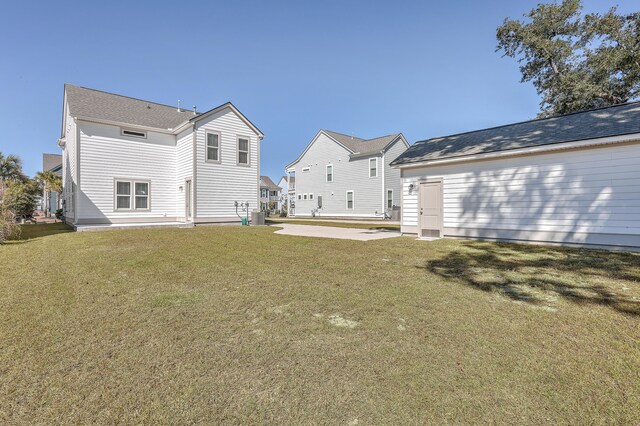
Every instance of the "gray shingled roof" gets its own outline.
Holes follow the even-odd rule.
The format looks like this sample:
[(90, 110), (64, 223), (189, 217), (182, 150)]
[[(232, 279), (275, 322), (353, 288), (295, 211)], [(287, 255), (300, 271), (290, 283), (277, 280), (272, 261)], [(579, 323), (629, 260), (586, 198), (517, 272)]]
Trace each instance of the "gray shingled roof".
[(43, 156), (43, 171), (49, 171), (55, 168), (62, 166), (62, 155), (58, 154), (52, 154), (44, 153)]
[(271, 190), (280, 190), (281, 188), (274, 183), (268, 176), (260, 176), (261, 182), (264, 184), (260, 186), (264, 188), (268, 188)]
[(425, 161), (459, 157), (524, 148), (599, 138), (618, 136), (640, 132), (640, 102), (635, 102), (593, 110), (511, 124), (507, 125), (416, 142), (395, 160), (390, 164), (401, 165)]
[(400, 133), (389, 135), (367, 140), (360, 138), (339, 133), (327, 130), (322, 131), (339, 142), (356, 155), (366, 155), (380, 152), (391, 142), (398, 137)]
[(68, 84), (65, 84), (65, 90), (69, 107), (69, 111), (72, 116), (105, 120), (121, 123), (165, 130), (174, 129), (194, 117), (193, 110), (183, 110), (179, 113), (176, 107), (169, 106), (124, 96)]

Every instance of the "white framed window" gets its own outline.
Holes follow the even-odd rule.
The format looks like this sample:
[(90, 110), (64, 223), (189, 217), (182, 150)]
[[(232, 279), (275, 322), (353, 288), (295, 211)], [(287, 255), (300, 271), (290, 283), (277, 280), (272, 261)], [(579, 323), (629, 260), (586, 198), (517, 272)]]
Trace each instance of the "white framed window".
[(369, 176), (370, 178), (377, 177), (377, 158), (373, 158), (369, 159)]
[(298, 200), (302, 200), (302, 194), (298, 194), (297, 196)]
[(261, 197), (263, 198), (267, 198), (268, 196), (268, 190), (266, 189), (261, 189)]
[(221, 137), (220, 133), (216, 132), (206, 132), (206, 138), (205, 157), (206, 161), (211, 162), (220, 162), (221, 157), (220, 154), (220, 141)]
[(346, 208), (349, 209), (354, 209), (354, 191), (352, 190), (348, 191), (346, 191)]
[(388, 189), (387, 192), (387, 199), (386, 201), (387, 209), (391, 209), (393, 206), (393, 191), (392, 189)]
[(131, 210), (131, 182), (127, 181), (116, 181), (116, 210)]
[(305, 173), (310, 171), (310, 167), (304, 167), (303, 169), (302, 167), (302, 172)]
[(250, 142), (249, 144), (250, 139), (247, 137), (243, 137), (239, 136), (237, 140), (238, 153), (237, 162), (240, 165), (250, 165)]
[(149, 182), (134, 182), (135, 192), (135, 203), (134, 208), (137, 210), (147, 210), (149, 207)]
[(326, 166), (326, 182), (333, 182), (333, 164), (332, 166), (331, 164)]
[(303, 200), (307, 200), (308, 199), (308, 195), (309, 194), (305, 193), (303, 195)]
[(314, 199), (314, 195), (313, 193), (309, 193), (309, 200), (313, 200)]
[(121, 129), (121, 135), (130, 137), (141, 138), (147, 138), (147, 133), (143, 131), (132, 130), (126, 129)]
[(150, 210), (150, 181), (115, 179), (115, 210)]

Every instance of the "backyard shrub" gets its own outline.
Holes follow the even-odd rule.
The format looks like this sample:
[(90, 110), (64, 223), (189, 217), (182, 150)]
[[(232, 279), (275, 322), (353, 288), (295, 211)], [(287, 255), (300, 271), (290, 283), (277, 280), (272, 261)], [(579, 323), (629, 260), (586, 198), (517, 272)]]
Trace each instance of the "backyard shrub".
[(21, 229), (17, 223), (15, 214), (10, 210), (5, 207), (0, 206), (0, 244), (4, 243), (6, 240), (19, 238)]

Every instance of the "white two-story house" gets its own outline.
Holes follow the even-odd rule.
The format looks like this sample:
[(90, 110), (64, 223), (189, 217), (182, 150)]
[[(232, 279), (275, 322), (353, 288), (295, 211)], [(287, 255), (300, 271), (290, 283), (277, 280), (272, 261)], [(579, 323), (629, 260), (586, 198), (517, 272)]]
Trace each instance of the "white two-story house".
[(233, 105), (227, 103), (202, 113), (142, 100), (67, 84), (64, 89), (62, 129), (58, 144), (62, 149), (63, 185), (63, 208), (66, 221), (77, 228), (82, 225), (184, 223), (189, 224), (238, 222), (250, 211), (259, 208), (259, 167), (260, 143), (264, 134)]
[(407, 149), (409, 145), (401, 133), (366, 140), (356, 137), (325, 130), (320, 130), (297, 159), (285, 167), (285, 172), (291, 177), (295, 177), (295, 216), (307, 216), (381, 218), (394, 206), (400, 206), (401, 184), (399, 171), (389, 166), (392, 161)]

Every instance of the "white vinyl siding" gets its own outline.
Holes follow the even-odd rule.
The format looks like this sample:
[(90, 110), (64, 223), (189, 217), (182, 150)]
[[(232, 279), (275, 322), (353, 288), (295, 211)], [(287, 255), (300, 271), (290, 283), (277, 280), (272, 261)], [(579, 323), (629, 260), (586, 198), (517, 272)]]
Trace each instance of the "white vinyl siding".
[[(122, 138), (118, 127), (79, 120), (81, 157), (78, 219), (85, 223), (102, 223), (106, 221), (134, 218), (175, 218), (177, 214), (176, 147), (176, 136), (147, 131), (147, 139)], [(148, 208), (123, 210), (117, 209), (114, 199), (116, 189), (114, 184), (115, 180), (154, 182), (149, 188)]]
[(74, 119), (68, 114), (68, 110), (65, 106), (66, 119), (65, 138), (66, 142), (62, 155), (63, 167), (62, 171), (63, 185), (64, 212), (67, 221), (75, 221), (77, 208), (76, 203), (78, 178), (77, 167), (77, 125)]
[(387, 149), (385, 153), (383, 166), (384, 188), (391, 189), (393, 190), (393, 205), (400, 206), (401, 204), (401, 179), (400, 170), (396, 168), (392, 168), (389, 164), (393, 161), (405, 151), (407, 147), (403, 141), (400, 139)]
[(179, 220), (184, 220), (186, 212), (187, 180), (192, 180), (194, 173), (193, 169), (194, 163), (193, 140), (193, 130), (190, 128), (177, 136), (176, 153), (176, 184), (178, 192), (176, 198), (176, 214)]
[[(195, 189), (197, 193), (196, 206), (196, 220), (200, 221), (215, 220), (239, 220), (237, 216), (234, 201), (243, 202), (249, 201), (249, 210), (259, 209), (259, 180), (258, 171), (259, 141), (257, 136), (238, 115), (228, 108), (211, 116), (205, 121), (197, 122), (196, 140), (197, 148)], [(220, 132), (220, 163), (205, 162), (205, 133), (208, 131)], [(240, 138), (249, 140), (249, 165), (238, 166), (238, 142)]]
[[(505, 238), (572, 243), (602, 243), (608, 238), (614, 243), (625, 235), (640, 235), (640, 144), (614, 146), (455, 164), (444, 166), (415, 168), (403, 171), (403, 232), (416, 232), (418, 221), (418, 183), (425, 178), (441, 178), (443, 182), (443, 219), (445, 236), (473, 236), (493, 238)], [(414, 187), (410, 194), (409, 187), (412, 183)]]

